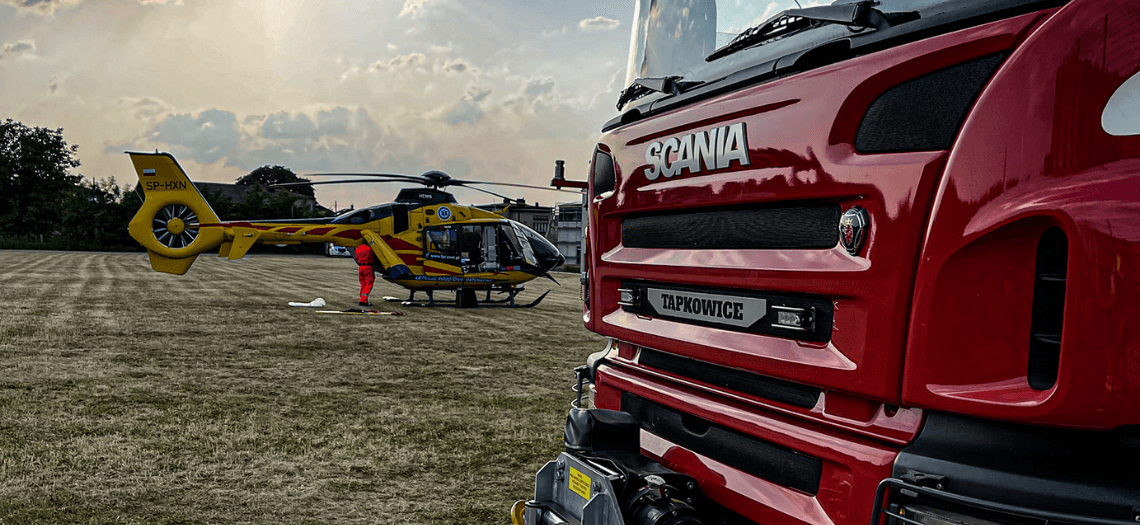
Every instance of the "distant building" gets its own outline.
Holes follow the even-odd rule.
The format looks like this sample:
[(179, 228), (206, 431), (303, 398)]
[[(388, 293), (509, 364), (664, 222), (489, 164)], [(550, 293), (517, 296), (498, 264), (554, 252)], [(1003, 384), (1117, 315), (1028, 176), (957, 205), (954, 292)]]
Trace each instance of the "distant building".
[(546, 236), (550, 224), (553, 208), (539, 205), (537, 203), (533, 205), (527, 204), (522, 199), (520, 202), (511, 204), (503, 203), (478, 205), (474, 207), (495, 213), (498, 213), (509, 206), (504, 216), (509, 219), (514, 220), (523, 224), (540, 234)]
[(581, 251), (583, 235), (583, 216), (581, 203), (564, 203), (556, 206), (554, 215), (551, 219), (548, 230), (545, 234), (548, 239), (553, 242), (565, 258), (565, 264), (569, 265), (580, 266), (581, 262)]

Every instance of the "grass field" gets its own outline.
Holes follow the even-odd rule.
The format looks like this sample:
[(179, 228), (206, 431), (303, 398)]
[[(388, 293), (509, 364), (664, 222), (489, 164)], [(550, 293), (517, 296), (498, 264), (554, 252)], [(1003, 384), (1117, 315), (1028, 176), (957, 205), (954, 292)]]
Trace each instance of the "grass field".
[[(0, 251), (0, 524), (303, 524), (386, 523), (507, 524), (509, 504), (532, 495), (534, 472), (561, 449), (561, 429), (571, 396), (572, 369), (605, 342), (582, 328), (576, 275), (559, 274), (560, 288), (545, 280), (533, 281), (519, 299), (529, 301), (547, 287), (554, 290), (538, 308), (527, 310), (473, 310), (409, 308), (375, 301), (379, 309), (406, 311), (406, 316), (323, 315), (285, 304), (323, 297), (333, 310), (355, 306), (356, 270), (350, 258), (251, 256), (233, 263), (202, 255), (185, 277), (151, 272), (144, 254)], [(404, 290), (379, 280), (373, 296), (407, 296)]]

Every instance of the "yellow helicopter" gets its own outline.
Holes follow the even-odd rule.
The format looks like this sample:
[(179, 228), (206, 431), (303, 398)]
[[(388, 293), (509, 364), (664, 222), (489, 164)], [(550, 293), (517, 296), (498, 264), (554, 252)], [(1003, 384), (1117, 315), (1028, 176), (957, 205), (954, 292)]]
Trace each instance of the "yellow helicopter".
[[(552, 279), (547, 273), (565, 260), (553, 244), (525, 225), (501, 215), (470, 206), (459, 205), (453, 196), (440, 188), (463, 186), (497, 196), (501, 195), (469, 185), (482, 184), (551, 189), (517, 184), (458, 180), (436, 170), (417, 176), (390, 174), (316, 174), (365, 177), (360, 179), (310, 182), (301, 184), (330, 184), (364, 182), (414, 183), (424, 187), (402, 188), (394, 202), (351, 211), (333, 218), (239, 221), (221, 221), (171, 154), (129, 152), (145, 197), (142, 207), (129, 223), (129, 234), (146, 249), (153, 270), (180, 275), (185, 274), (199, 254), (217, 248), (219, 256), (234, 260), (242, 258), (254, 244), (332, 243), (351, 248), (367, 243), (376, 256), (382, 277), (411, 291), (406, 305), (440, 306), (433, 300), (435, 290), (456, 291), (456, 307), (478, 307), (475, 291), (487, 291), (483, 306), (535, 307), (549, 291), (527, 304), (515, 304), (515, 298), (525, 283), (540, 276)], [(426, 291), (427, 302), (415, 300), (416, 291)], [(506, 294), (506, 298), (491, 300), (491, 292)]]

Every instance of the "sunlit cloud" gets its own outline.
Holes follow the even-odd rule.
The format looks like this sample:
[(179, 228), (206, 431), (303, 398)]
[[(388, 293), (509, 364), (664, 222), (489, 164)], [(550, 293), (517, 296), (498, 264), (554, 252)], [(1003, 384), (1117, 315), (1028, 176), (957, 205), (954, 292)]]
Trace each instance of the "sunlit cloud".
[(232, 155), (238, 150), (238, 125), (236, 116), (233, 112), (215, 109), (208, 109), (195, 116), (188, 114), (177, 114), (169, 115), (155, 126), (149, 137), (149, 141), (169, 145), (176, 151), (203, 163), (213, 163)]
[(398, 17), (415, 17), (419, 15), (424, 8), (425, 5), (432, 2), (434, 0), (405, 0), (400, 12), (399, 12)]
[[(69, 142), (79, 144), (86, 176), (117, 176), (125, 183), (135, 182), (123, 150), (172, 152), (194, 180), (228, 182), (265, 164), (288, 166), (298, 173), (382, 171), (414, 174), (439, 168), (454, 176), (527, 183), (548, 177), (554, 159), (567, 159), (571, 170), (584, 167), (596, 143), (599, 125), (614, 115), (614, 71), (622, 66), (628, 36), (609, 29), (628, 9), (589, 3), (569, 3), (555, 10), (531, 2), (516, 3), (508, 12), (489, 0), (394, 0), (362, 3), (351, 9), (330, 9), (320, 2), (293, 2), (270, 32), (264, 12), (278, 1), (240, 0), (143, 6), (144, 0), (53, 0), (37, 7), (1, 0), (0, 10), (11, 15), (0, 22), (0, 107), (25, 124), (65, 128)], [(387, 186), (328, 186), (317, 187), (320, 202), (383, 202), (395, 195)], [(547, 201), (551, 194), (521, 190), (516, 196)], [(487, 198), (484, 194), (461, 194), (459, 200)]]
[(386, 61), (378, 61), (369, 66), (370, 70), (375, 72), (384, 71), (393, 71), (401, 69), (409, 69), (424, 65), (428, 59), (424, 54), (415, 52), (395, 57)]
[(3, 3), (17, 8), (23, 11), (43, 15), (50, 15), (54, 13), (56, 9), (65, 5), (76, 4), (83, 0), (0, 0)]
[[(24, 12), (33, 13), (41, 15), (53, 15), (57, 9), (67, 6), (71, 6), (79, 4), (85, 1), (95, 1), (93, 0), (0, 0), (0, 3), (6, 4), (16, 8)], [(137, 0), (141, 5), (154, 4), (160, 4), (183, 5), (184, 0)]]
[(584, 31), (606, 31), (616, 29), (621, 24), (618, 20), (609, 18), (602, 16), (598, 16), (593, 18), (581, 20), (578, 24), (580, 29)]

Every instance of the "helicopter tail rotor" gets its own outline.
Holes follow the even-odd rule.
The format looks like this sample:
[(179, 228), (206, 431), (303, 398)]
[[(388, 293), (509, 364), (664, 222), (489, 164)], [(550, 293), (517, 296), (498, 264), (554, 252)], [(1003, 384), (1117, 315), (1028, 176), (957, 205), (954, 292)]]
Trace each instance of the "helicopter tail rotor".
[(143, 204), (131, 221), (128, 230), (131, 236), (147, 250), (153, 268), (157, 271), (181, 275), (187, 271), (199, 253), (218, 247), (224, 240), (224, 230), (220, 227), (212, 227), (221, 221), (173, 157), (166, 153), (144, 153), (128, 152), (139, 178), (139, 188), (143, 190), (145, 197)]

